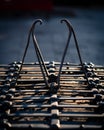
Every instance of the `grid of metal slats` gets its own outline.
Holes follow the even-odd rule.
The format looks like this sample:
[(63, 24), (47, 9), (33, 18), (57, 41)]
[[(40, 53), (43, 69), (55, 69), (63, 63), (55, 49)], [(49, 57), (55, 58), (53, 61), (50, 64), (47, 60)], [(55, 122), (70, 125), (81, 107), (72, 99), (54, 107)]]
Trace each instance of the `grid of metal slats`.
[(84, 64), (84, 68), (89, 82), (87, 82), (82, 66), (80, 65), (65, 63), (63, 65), (60, 77), (60, 86), (57, 85), (57, 76), (59, 71), (60, 63), (56, 62), (45, 62), (49, 74), (48, 83), (50, 85), (46, 86), (46, 85), (39, 66), (39, 62), (33, 63), (23, 63), (22, 69), (19, 75), (17, 82), (15, 83), (19, 70), (21, 63), (14, 63), (7, 65), (0, 65), (0, 130), (9, 129), (53, 129), (53, 128), (62, 130), (69, 129), (100, 129), (104, 128), (104, 70), (104, 66), (93, 65), (92, 63)]

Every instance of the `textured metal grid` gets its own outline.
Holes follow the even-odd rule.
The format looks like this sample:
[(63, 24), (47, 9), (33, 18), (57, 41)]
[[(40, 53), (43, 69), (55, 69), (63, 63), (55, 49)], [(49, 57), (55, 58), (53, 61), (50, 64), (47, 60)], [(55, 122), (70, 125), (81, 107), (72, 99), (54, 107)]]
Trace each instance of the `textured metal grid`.
[(0, 65), (0, 129), (27, 129), (54, 129), (52, 128), (59, 129), (100, 129), (104, 128), (104, 71), (104, 67), (102, 66), (93, 65), (92, 63), (86, 64), (85, 62), (84, 66), (87, 76), (88, 76), (89, 84), (87, 82), (83, 73), (82, 66), (74, 64), (64, 63), (62, 68), (60, 80), (60, 87), (54, 82), (57, 78), (57, 74), (59, 69), (60, 63), (56, 62), (45, 62), (45, 64), (49, 73), (50, 77), (48, 80), (49, 84), (49, 87), (46, 86), (39, 66), (38, 62), (34, 63), (24, 63), (16, 85), (14, 85), (21, 63), (14, 63), (7, 65)]
[[(38, 23), (42, 24), (42, 20), (38, 19), (33, 24), (29, 32), (27, 43), (22, 60), (22, 62), (15, 62), (8, 65), (0, 65), (0, 130), (11, 129), (61, 129), (59, 130), (72, 129), (104, 129), (104, 66), (95, 65), (91, 63), (83, 63), (82, 60), (77, 40), (72, 26), (68, 20), (62, 18), (61, 22), (65, 22), (68, 28), (69, 32), (68, 39), (64, 51), (61, 62), (45, 62), (34, 33), (35, 25)], [(64, 62), (72, 33), (75, 42), (75, 46), (79, 57), (80, 64), (73, 64)], [(38, 62), (32, 63), (24, 63), (26, 55), (30, 42), (30, 38), (32, 35), (32, 38)]]

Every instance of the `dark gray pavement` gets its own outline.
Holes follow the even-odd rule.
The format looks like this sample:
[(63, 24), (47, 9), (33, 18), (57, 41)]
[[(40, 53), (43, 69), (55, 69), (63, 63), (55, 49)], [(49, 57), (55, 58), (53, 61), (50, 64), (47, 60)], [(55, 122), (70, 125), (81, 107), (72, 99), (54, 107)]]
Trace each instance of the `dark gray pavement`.
[[(38, 42), (45, 60), (48, 61), (60, 61), (62, 56), (63, 51), (67, 40), (68, 33), (68, 29), (67, 29), (65, 24), (63, 22), (61, 25), (60, 20), (63, 18), (67, 18), (72, 24), (75, 30), (80, 49), (83, 60), (83, 62), (92, 62), (96, 64), (104, 65), (104, 9), (96, 8), (91, 9), (90, 7), (89, 9), (83, 8), (55, 8), (53, 12), (45, 13), (46, 12), (35, 13), (29, 14), (31, 13), (27, 13), (20, 15), (21, 14), (13, 15), (8, 15), (4, 17), (2, 15), (0, 18), (0, 64), (4, 63), (8, 64), (14, 61), (20, 61), (22, 58), (26, 44), (27, 40), (28, 33), (31, 26), (31, 25), (35, 19), (39, 18), (43, 19), (43, 24), (41, 25), (37, 25), (36, 28), (36, 34)], [(74, 42), (72, 37), (66, 58), (66, 61), (71, 62), (75, 62), (75, 63), (79, 62), (76, 52)], [(33, 48), (32, 40), (27, 54), (26, 60), (24, 61), (27, 61), (32, 62), (37, 61), (34, 51), (34, 46)]]

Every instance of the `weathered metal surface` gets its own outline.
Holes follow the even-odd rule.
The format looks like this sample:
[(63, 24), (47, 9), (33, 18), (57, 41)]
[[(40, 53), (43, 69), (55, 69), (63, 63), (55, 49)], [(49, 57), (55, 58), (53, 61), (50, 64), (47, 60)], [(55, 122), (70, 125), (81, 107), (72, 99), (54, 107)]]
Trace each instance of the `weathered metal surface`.
[[(58, 129), (62, 130), (71, 129), (104, 129), (104, 66), (95, 65), (91, 63), (83, 63), (82, 60), (79, 49), (75, 34), (73, 29), (69, 22), (66, 19), (61, 21), (66, 23), (69, 29), (69, 35), (68, 39), (63, 55), (61, 62), (45, 62), (41, 53), (38, 43), (37, 43), (35, 35), (33, 34), (33, 30), (37, 22), (42, 23), (42, 21), (38, 20), (34, 22), (30, 30), (28, 40), (22, 60), (22, 62), (15, 62), (8, 65), (0, 65), (0, 130), (9, 129)], [(80, 64), (65, 63), (64, 61), (71, 36), (71, 32), (73, 34), (75, 41), (76, 48), (78, 53)], [(38, 61), (34, 63), (24, 63), (25, 58), (29, 44), (31, 33), (32, 35), (33, 41)]]
[[(1, 65), (0, 68), (0, 119), (0, 125), (1, 129), (8, 128), (14, 129), (18, 129), (22, 128), (23, 129), (28, 128), (39, 129), (37, 128), (44, 129), (50, 129), (54, 128), (61, 129), (89, 129), (93, 128), (94, 129), (98, 129), (103, 128), (104, 118), (104, 67), (95, 65), (92, 67), (90, 63), (83, 66), (88, 68), (86, 69), (87, 73), (91, 72), (94, 73), (87, 78), (90, 82), (89, 86), (82, 71), (82, 67), (79, 65), (70, 64), (64, 63), (61, 74), (60, 89), (55, 82), (50, 82), (49, 88), (46, 87), (40, 68), (38, 63), (32, 63), (28, 64), (24, 63), (21, 73), (19, 77), (17, 85), (13, 85), (14, 80), (17, 73), (18, 73), (19, 67), (16, 70), (16, 66), (20, 66), (20, 63), (14, 63), (10, 65)], [(54, 62), (54, 75), (57, 75), (59, 68), (60, 63)], [(53, 62), (46, 62), (45, 64), (49, 71), (53, 67), (49, 65)], [(11, 67), (12, 69), (14, 71), (11, 71)]]

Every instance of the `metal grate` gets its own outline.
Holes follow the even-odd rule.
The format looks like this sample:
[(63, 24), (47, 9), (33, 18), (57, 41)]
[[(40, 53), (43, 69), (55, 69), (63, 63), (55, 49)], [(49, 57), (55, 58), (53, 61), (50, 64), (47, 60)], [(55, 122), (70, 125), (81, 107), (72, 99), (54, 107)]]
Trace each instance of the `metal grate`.
[[(65, 63), (64, 60), (69, 42), (70, 36), (68, 41), (61, 62), (44, 62), (43, 58), (36, 40), (33, 39), (38, 60), (38, 62), (32, 63), (24, 63), (25, 57), (29, 43), (29, 38), (22, 61), (23, 62), (14, 62), (10, 64), (6, 65), (0, 65), (0, 130), (9, 129), (58, 129), (62, 130), (71, 129), (100, 129), (104, 128), (104, 70), (104, 66), (95, 65), (91, 63), (83, 63), (81, 58), (80, 53), (78, 46), (77, 41), (75, 40), (80, 62), (80, 64), (69, 63)], [(66, 22), (69, 27), (69, 22), (66, 20), (61, 20)], [(38, 22), (41, 20), (37, 20), (34, 25)], [(74, 31), (70, 31), (69, 35)]]

